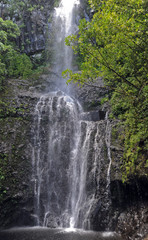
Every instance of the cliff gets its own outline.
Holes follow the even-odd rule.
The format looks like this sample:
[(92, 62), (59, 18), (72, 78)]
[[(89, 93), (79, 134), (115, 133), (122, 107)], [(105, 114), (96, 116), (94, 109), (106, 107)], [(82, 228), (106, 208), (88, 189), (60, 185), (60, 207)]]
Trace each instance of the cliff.
[[(1, 146), (0, 151), (1, 187), (0, 189), (1, 193), (0, 197), (1, 203), (0, 207), (1, 215), (0, 224), (1, 228), (26, 225), (33, 226), (35, 220), (33, 213), (33, 186), (31, 181), (32, 169), (32, 127), (33, 123), (35, 106), (45, 88), (39, 91), (42, 81), (44, 87), (49, 84), (49, 76), (42, 75), (39, 81), (33, 82), (29, 80), (24, 81), (19, 79), (7, 80), (6, 91), (0, 96), (5, 104), (1, 105), (2, 112), (1, 113)], [(131, 179), (128, 183), (122, 184), (122, 173), (120, 168), (123, 151), (122, 147), (119, 143), (118, 138), (118, 131), (116, 131), (117, 122), (111, 119), (112, 132), (110, 149), (112, 158), (110, 188), (109, 192), (110, 202), (106, 202), (103, 188), (106, 184), (105, 166), (108, 165), (107, 149), (105, 144), (103, 156), (105, 160), (104, 165), (102, 161), (101, 177), (99, 181), (99, 185), (102, 190), (97, 190), (98, 199), (92, 209), (91, 225), (93, 230), (102, 231), (109, 229), (121, 233), (125, 239), (143, 239), (147, 232), (148, 221), (147, 202), (147, 189), (148, 183), (147, 178), (139, 178)], [(101, 125), (105, 120), (105, 112), (108, 111), (108, 106), (101, 106), (99, 102), (104, 93), (90, 87), (86, 86), (77, 90), (77, 96), (85, 108), (85, 114), (89, 115), (92, 121), (100, 121)], [(106, 204), (109, 204), (109, 209), (106, 214)], [(91, 184), (91, 174), (87, 184)], [(97, 117), (100, 113), (100, 119)], [(108, 219), (105, 217), (108, 213)]]
[[(35, 222), (34, 210), (33, 183), (31, 182), (32, 170), (32, 150), (33, 136), (32, 127), (34, 120), (34, 115), (35, 107), (42, 93), (46, 93), (50, 90), (54, 90), (56, 87), (54, 80), (56, 75), (49, 71), (48, 74), (44, 74), (37, 79), (30, 79), (26, 80), (18, 79), (6, 79), (5, 84), (4, 91), (0, 93), (0, 124), (1, 126), (0, 133), (0, 210), (1, 214), (0, 227), (3, 228), (18, 226), (33, 226)], [(72, 95), (79, 100), (84, 109), (82, 119), (94, 122), (99, 122), (100, 126), (100, 130), (104, 145), (101, 155), (101, 174), (98, 180), (100, 184), (90, 182), (92, 181), (91, 169), (92, 162), (90, 161), (87, 186), (89, 192), (92, 186), (96, 185), (96, 201), (94, 205), (91, 209), (91, 229), (98, 231), (112, 230), (122, 234), (125, 240), (137, 240), (144, 239), (148, 231), (148, 195), (147, 191), (148, 185), (148, 180), (145, 176), (139, 177), (133, 177), (126, 183), (122, 183), (122, 173), (121, 169), (123, 153), (123, 147), (121, 139), (122, 131), (118, 125), (119, 120), (106, 119), (106, 114), (111, 112), (110, 106), (107, 103), (102, 105), (101, 100), (107, 93), (107, 91), (91, 86), (84, 85), (82, 88), (75, 86), (71, 87), (74, 89)], [(39, 3), (32, 1), (32, 5), (36, 8), (31, 10), (27, 8), (23, 12), (15, 14), (14, 19), (18, 24), (22, 25), (22, 29), (20, 39), (18, 39), (18, 44), (27, 54), (32, 55), (42, 52), (46, 49), (47, 39), (50, 39), (51, 35), (53, 9), (55, 1), (45, 1), (35, 7)], [(111, 155), (110, 184), (106, 193), (106, 173), (109, 162), (108, 155), (108, 147)], [(86, 1), (81, 1), (83, 11), (83, 15), (91, 17), (91, 13), (89, 9), (84, 11), (87, 5)], [(107, 120), (111, 131), (109, 148), (107, 144), (105, 133), (107, 129)], [(7, 16), (6, 6), (4, 6), (1, 12), (2, 16)], [(97, 84), (104, 86), (100, 77)]]
[(21, 33), (20, 37), (17, 40), (17, 44), (21, 51), (26, 53), (29, 55), (40, 53), (44, 51), (46, 47), (47, 39), (51, 39), (49, 35), (51, 31), (52, 23), (52, 19), (54, 12), (54, 7), (58, 4), (58, 0), (57, 1), (51, 0), (50, 1), (44, 0), (42, 2), (34, 0), (29, 0), (25, 1), (12, 1), (8, 4), (2, 1), (0, 5), (0, 15), (4, 20), (9, 19), (16, 23), (20, 27)]

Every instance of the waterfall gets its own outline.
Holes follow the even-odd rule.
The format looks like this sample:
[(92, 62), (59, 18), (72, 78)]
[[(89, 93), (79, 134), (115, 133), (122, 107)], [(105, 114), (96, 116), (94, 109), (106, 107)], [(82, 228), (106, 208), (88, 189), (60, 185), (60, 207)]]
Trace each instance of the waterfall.
[(106, 128), (106, 139), (107, 153), (109, 161), (108, 169), (107, 174), (107, 187), (109, 187), (110, 183), (110, 174), (112, 161), (111, 156), (111, 151), (110, 147), (111, 143), (111, 127), (110, 122), (108, 118), (109, 111), (108, 113), (107, 111), (106, 115), (106, 119), (107, 123)]
[[(63, 80), (61, 76), (63, 70), (69, 69), (73, 70), (72, 62), (73, 58), (73, 52), (71, 48), (71, 47), (65, 45), (65, 38), (69, 35), (73, 34), (78, 30), (77, 23), (78, 20), (75, 13), (76, 12), (78, 8), (79, 2), (78, 0), (62, 0), (60, 3), (58, 8), (55, 8), (55, 12), (53, 24), (54, 33), (53, 54), (53, 60), (54, 58), (53, 67), (53, 72), (58, 76), (55, 80), (59, 89), (69, 93), (69, 88), (70, 88)], [(59, 87), (60, 84), (60, 89)]]
[[(95, 201), (95, 188), (97, 187), (96, 183), (96, 179), (97, 171), (99, 171), (99, 166), (100, 162), (99, 160), (101, 148), (99, 148), (99, 141), (101, 141), (101, 147), (102, 145), (102, 141), (99, 137), (99, 124), (93, 122), (85, 121), (81, 121), (80, 138), (79, 137), (78, 147), (76, 150), (75, 157), (72, 161), (70, 165), (72, 169), (70, 173), (71, 177), (71, 198), (70, 196), (71, 202), (71, 206), (72, 212), (70, 222), (70, 227), (79, 227), (85, 229), (90, 229), (90, 210)], [(91, 182), (93, 189), (94, 190), (89, 192), (87, 184), (88, 173), (90, 174)], [(93, 164), (91, 168), (91, 173), (88, 172), (89, 168), (88, 164), (90, 164), (92, 159), (94, 160)]]
[[(56, 28), (54, 46), (54, 53), (55, 61), (53, 66), (55, 73), (59, 76), (56, 80), (57, 86), (54, 91), (50, 91), (46, 94), (42, 95), (36, 105), (34, 113), (33, 135), (32, 154), (32, 166), (33, 170), (32, 179), (34, 186), (34, 215), (36, 219), (36, 225), (41, 226), (47, 226), (53, 228), (61, 227), (66, 228), (71, 228), (92, 229), (92, 215), (96, 216), (102, 205), (98, 200), (106, 192), (109, 185), (111, 163), (110, 146), (110, 125), (108, 119), (103, 121), (91, 121), (91, 118), (84, 117), (83, 109), (77, 100), (68, 95), (65, 84), (60, 76), (62, 71), (66, 68), (72, 68), (72, 51), (64, 45), (64, 38), (75, 30), (75, 26), (73, 17), (74, 7), (77, 8), (78, 1), (71, 0), (62, 0), (59, 6), (55, 11), (54, 27)], [(104, 166), (104, 161), (109, 162), (108, 172)], [(102, 193), (100, 186), (102, 179), (105, 186)], [(107, 149), (107, 158), (105, 161), (105, 145)], [(109, 135), (105, 132), (109, 130)]]
[(99, 191), (100, 174), (104, 158), (104, 152), (105, 136), (103, 136), (106, 129), (105, 121), (96, 122), (81, 120), (82, 108), (78, 102), (64, 93), (60, 91), (58, 92), (51, 92), (48, 94), (42, 96), (36, 105), (34, 117), (34, 136), (33, 155), (32, 159), (33, 165), (33, 169), (34, 187), (36, 224), (53, 227), (65, 227), (91, 229), (91, 220), (90, 216), (92, 207), (97, 203), (96, 190)]
[(68, 197), (69, 187), (68, 182), (69, 160), (77, 145), (76, 140), (79, 136), (79, 126), (78, 121), (79, 115), (81, 108), (77, 101), (75, 101), (71, 98), (62, 92), (53, 92), (42, 96), (36, 106), (34, 119), (34, 136), (33, 159), (34, 178), (35, 186), (34, 184), (35, 206), (35, 214), (37, 217), (37, 225), (47, 225), (46, 220), (50, 218), (54, 226), (61, 226), (65, 225), (64, 221), (68, 218), (64, 216), (66, 211), (67, 206), (66, 199)]

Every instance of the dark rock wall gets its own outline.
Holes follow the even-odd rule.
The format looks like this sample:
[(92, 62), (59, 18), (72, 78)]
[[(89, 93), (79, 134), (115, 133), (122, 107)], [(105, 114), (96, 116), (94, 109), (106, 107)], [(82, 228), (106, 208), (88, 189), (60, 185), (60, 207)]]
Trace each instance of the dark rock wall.
[(24, 1), (24, 6), (20, 8), (21, 4), (11, 5), (10, 6), (6, 4), (0, 3), (0, 16), (4, 19), (10, 19), (12, 20), (20, 26), (21, 34), (19, 38), (17, 40), (17, 44), (23, 53), (24, 52), (28, 54), (28, 55), (32, 55), (45, 50), (46, 46), (47, 39), (49, 36), (49, 32), (51, 32), (52, 24), (52, 19), (55, 5), (60, 1), (58, 0), (57, 1), (51, 0), (43, 0), (41, 1), (29, 0), (25, 2)]
[(126, 239), (144, 239), (148, 233), (148, 195), (147, 191), (148, 185), (148, 179), (146, 178), (142, 178), (140, 179), (134, 179), (130, 182), (128, 184), (124, 184), (120, 181), (117, 181), (111, 182), (111, 190), (112, 204), (111, 215), (112, 223), (112, 227)]
[[(91, 221), (92, 227), (95, 231), (103, 231), (107, 229), (114, 231), (116, 231), (122, 235), (124, 240), (136, 240), (147, 239), (148, 231), (148, 179), (146, 176), (140, 177), (133, 177), (126, 183), (122, 183), (122, 172), (121, 168), (123, 159), (123, 149), (124, 151), (122, 135), (123, 129), (119, 124), (119, 120), (109, 120), (112, 127), (111, 142), (111, 146), (110, 144), (112, 162), (111, 169), (111, 178), (109, 195), (110, 197), (110, 202), (107, 202), (104, 197), (105, 183), (103, 173), (103, 168), (101, 171), (101, 178), (100, 185), (102, 189), (98, 196), (98, 200), (92, 211), (92, 217)], [(105, 104), (101, 105), (101, 100), (107, 93), (107, 91), (96, 87), (91, 87), (86, 85), (76, 91), (76, 95), (79, 100), (83, 106), (86, 112), (87, 118), (90, 114), (92, 121), (92, 114), (102, 111), (104, 113), (104, 117), (107, 111), (111, 112), (109, 105)], [(102, 86), (102, 80), (99, 78), (95, 85)], [(109, 219), (107, 222), (106, 214), (109, 214)], [(103, 166), (107, 166), (105, 161)], [(109, 203), (109, 212), (107, 209)], [(85, 115), (81, 117), (85, 117)]]
[[(47, 38), (50, 35), (48, 34), (51, 30), (51, 21), (53, 14), (54, 1), (43, 0), (38, 6), (40, 6), (30, 12), (26, 11), (23, 15), (23, 22), (24, 26), (21, 31), (21, 35), (19, 39), (19, 46), (23, 45), (24, 49), (24, 53), (25, 52), (30, 55), (35, 54), (44, 50), (45, 51)], [(32, 6), (33, 6), (37, 3), (34, 1), (32, 1)]]
[[(10, 227), (16, 225), (28, 225), (30, 226), (34, 224), (33, 193), (31, 178), (32, 170), (32, 165), (31, 161), (32, 155), (32, 141), (31, 143), (32, 126), (34, 115), (34, 108), (41, 94), (42, 85), (45, 91), (51, 77), (43, 75), (36, 85), (30, 80), (8, 80), (6, 91), (1, 95), (1, 99), (5, 99), (5, 103), (9, 102), (10, 106), (13, 111), (3, 112), (4, 113), (0, 120), (1, 127), (0, 150), (0, 167), (2, 167), (3, 176), (0, 180), (0, 213), (1, 211), (0, 227)], [(118, 135), (116, 127), (117, 121), (112, 120), (111, 123), (112, 127), (111, 152), (112, 161), (110, 190), (108, 193), (110, 197), (110, 201), (103, 197), (105, 193), (106, 181), (104, 174), (107, 162), (104, 159), (104, 166), (101, 171), (101, 177), (99, 181), (99, 185), (102, 190), (96, 190), (96, 195), (99, 191), (98, 200), (92, 208), (92, 216), (91, 223), (92, 229), (98, 231), (111, 230), (116, 231), (122, 234), (126, 240), (137, 240), (144, 239), (147, 232), (148, 222), (148, 200), (147, 191), (148, 183), (147, 178), (139, 179), (134, 179), (124, 185), (121, 180), (122, 176), (120, 167), (122, 162), (123, 148), (118, 139)], [(89, 114), (91, 119), (97, 117), (97, 121), (104, 120), (106, 113), (109, 109), (109, 106), (100, 104), (100, 101), (103, 96), (103, 92), (100, 93), (96, 87), (96, 90), (92, 87), (93, 95), (89, 94), (91, 91), (91, 87), (85, 87), (78, 90), (76, 94), (77, 97), (85, 107), (87, 118)], [(107, 159), (107, 151), (104, 147), (104, 158)], [(106, 218), (106, 213), (109, 214), (109, 219)], [(100, 120), (99, 113), (103, 114)], [(47, 83), (44, 79), (48, 79)]]
[[(11, 19), (20, 26), (21, 34), (17, 40), (17, 44), (22, 51), (29, 55), (32, 55), (43, 52), (43, 51), (48, 49), (47, 42), (49, 42), (52, 37), (53, 32), (54, 32), (52, 23), (54, 12), (54, 7), (57, 6), (60, 0), (44, 0), (40, 1), (34, 0), (28, 0), (24, 3), (24, 7), (21, 7), (21, 4), (11, 5), (6, 4), (2, 2), (0, 5), (0, 16), (4, 19)], [(87, 0), (81, 0), (80, 3), (79, 14), (78, 12), (79, 17), (76, 19), (78, 24), (80, 19), (85, 17), (88, 21), (91, 17), (92, 13)]]
[[(14, 111), (8, 111), (4, 108), (3, 115), (0, 119), (0, 167), (2, 174), (0, 180), (0, 227), (10, 227), (16, 225), (33, 225), (33, 191), (31, 181), (31, 156), (32, 152), (31, 145), (31, 128), (33, 121), (34, 108), (40, 96), (40, 90), (44, 84), (46, 92), (48, 88), (47, 85), (52, 83), (52, 77), (44, 75), (41, 82), (38, 86), (34, 87), (32, 81), (13, 80), (7, 81), (7, 90), (0, 95), (0, 99), (7, 104), (9, 101), (9, 107)], [(122, 177), (121, 168), (123, 152), (123, 147), (118, 140), (118, 130), (115, 132), (117, 121), (111, 121), (113, 129), (112, 133), (111, 148), (112, 165), (111, 172), (110, 199), (111, 199), (110, 208), (110, 220), (108, 228), (116, 231), (122, 234), (125, 240), (139, 240), (144, 238), (148, 232), (148, 197), (147, 193), (148, 185), (148, 181), (146, 177), (141, 179), (132, 179), (129, 183), (123, 184), (121, 180)], [(39, 8), (30, 12), (27, 11), (23, 13), (23, 17), (21, 21), (16, 17), (14, 20), (20, 24), (24, 23), (22, 30), (20, 39), (18, 41), (19, 46), (24, 45), (24, 51), (28, 54), (35, 54), (46, 49), (46, 37), (49, 37), (49, 31), (52, 26), (51, 22), (53, 11), (54, 1), (44, 0), (41, 4), (43, 8)], [(85, 86), (82, 88), (72, 87), (77, 90), (74, 94), (79, 100), (92, 121), (93, 115), (96, 120), (104, 120), (106, 112), (110, 110), (109, 105), (101, 105), (101, 98), (107, 94), (107, 91), (96, 87)], [(98, 202), (94, 208), (94, 212), (92, 216), (92, 224), (94, 230), (103, 230), (107, 228), (106, 223), (103, 219), (106, 212), (104, 203), (104, 209), (100, 210), (100, 201), (103, 201), (101, 194), (98, 198)], [(91, 12), (89, 8), (81, 15), (91, 17)], [(87, 1), (80, 0), (83, 11), (87, 5)], [(102, 85), (102, 80), (98, 78), (98, 86)], [(32, 1), (32, 5), (36, 4), (36, 1)], [(104, 184), (102, 178), (102, 189)], [(3, 15), (3, 10), (0, 14)]]
[(33, 116), (34, 109), (34, 105), (37, 101), (37, 97), (30, 94), (27, 90), (29, 86), (29, 81), (23, 81), (24, 80), (11, 80), (5, 81), (5, 85), (7, 81), (7, 87), (0, 96), (1, 101), (0, 102), (1, 115), (0, 120), (0, 216), (1, 214), (0, 223), (0, 227), (8, 227), (14, 226), (14, 222), (17, 225), (31, 225), (33, 224), (31, 216), (33, 204), (31, 180), (31, 176), (32, 172), (31, 167), (31, 156), (32, 152), (31, 145), (31, 128)]

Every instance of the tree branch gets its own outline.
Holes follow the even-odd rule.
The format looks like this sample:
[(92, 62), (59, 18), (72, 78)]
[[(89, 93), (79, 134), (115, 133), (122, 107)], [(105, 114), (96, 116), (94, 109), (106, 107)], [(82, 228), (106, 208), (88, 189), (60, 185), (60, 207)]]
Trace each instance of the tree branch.
[(114, 70), (104, 58), (104, 57), (101, 53), (99, 49), (97, 47), (97, 49), (99, 53), (102, 58), (102, 60), (105, 62), (102, 62), (95, 56), (91, 53), (89, 49), (86, 50), (89, 52), (90, 56), (91, 55), (99, 62), (106, 67), (116, 75), (130, 86), (131, 86), (137, 89), (138, 91), (139, 89), (137, 86), (130, 82), (125, 78)]

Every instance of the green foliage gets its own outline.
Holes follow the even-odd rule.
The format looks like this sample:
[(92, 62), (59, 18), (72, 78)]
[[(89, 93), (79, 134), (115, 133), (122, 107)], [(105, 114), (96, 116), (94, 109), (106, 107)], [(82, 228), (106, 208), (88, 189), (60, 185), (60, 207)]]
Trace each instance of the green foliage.
[(54, 7), (58, 7), (59, 5), (60, 0), (55, 0), (54, 3)]
[(17, 19), (20, 20), (21, 20), (23, 16), (27, 11), (29, 15), (33, 10), (34, 10), (38, 8), (38, 4), (33, 4), (31, 0), (26, 0), (22, 1), (18, 0), (5, 0), (5, 2), (3, 3), (7, 4), (7, 8), (6, 6), (4, 13), (3, 14), (4, 19), (7, 15), (8, 16), (12, 19), (13, 19), (15, 13), (15, 16), (17, 16)]
[[(15, 38), (19, 36), (20, 32), (18, 26), (11, 21), (9, 20), (4, 21), (1, 17), (0, 20), (0, 28), (2, 39), (1, 39), (3, 43), (6, 43), (7, 41), (10, 42), (14, 40)], [(4, 40), (3, 38), (4, 36)]]
[(8, 163), (8, 158), (7, 154), (4, 154), (0, 153), (0, 203), (1, 201), (4, 197), (7, 192), (7, 190), (3, 187), (3, 183), (5, 180), (6, 170), (4, 170)]
[(1, 17), (0, 20), (0, 91), (2, 88), (3, 81), (5, 77), (16, 77), (21, 76), (24, 78), (28, 77), (31, 74), (32, 64), (29, 58), (26, 54), (20, 54), (15, 45), (15, 39), (19, 36), (20, 32), (18, 26), (11, 21), (9, 20), (4, 21)]
[(31, 76), (30, 74), (30, 78), (34, 80), (38, 80), (42, 74), (49, 74), (50, 70), (50, 64), (48, 64), (50, 63), (39, 66), (35, 69), (33, 70)]
[(112, 95), (111, 102), (114, 115), (123, 121), (125, 131), (124, 136), (125, 151), (124, 152), (123, 177), (123, 181), (127, 180), (132, 175), (137, 174), (141, 175), (146, 173), (147, 161), (148, 137), (148, 52), (148, 23), (147, 21), (148, 15), (147, 11), (148, 7), (148, 1), (138, 0), (127, 0), (123, 1), (105, 0), (89, 0), (91, 7), (95, 12), (91, 21), (87, 22), (84, 18), (80, 22), (78, 35), (69, 36), (66, 40), (67, 45), (72, 46), (76, 54), (79, 52), (82, 57), (81, 71), (77, 73), (67, 70), (62, 74), (69, 77), (68, 82), (78, 82), (80, 85), (90, 81), (94, 81), (98, 76), (102, 76), (106, 87), (110, 88)]
[[(24, 52), (24, 48), (27, 46), (30, 46), (31, 40), (27, 32), (26, 33), (27, 23), (28, 19), (32, 20), (32, 14), (36, 13), (43, 14), (40, 12), (44, 12), (45, 17), (48, 9), (46, 0), (40, 0), (36, 1), (30, 0), (3, 0), (1, 2), (0, 9), (2, 18), (0, 20), (0, 88), (2, 88), (3, 79), (6, 77), (14, 77), (23, 76), (24, 79), (29, 76), (31, 72), (32, 66), (35, 71), (39, 66), (44, 64), (48, 57), (48, 51), (45, 52), (43, 57), (39, 60), (35, 61), (32, 57), (28, 57), (23, 54), (22, 55), (18, 52)], [(49, 9), (52, 9), (59, 4), (59, 0), (49, 2)], [(21, 43), (20, 49), (16, 49), (15, 41), (19, 35), (20, 39)], [(9, 15), (9, 19), (14, 20), (18, 23), (18, 26), (9, 20), (3, 21), (8, 18)], [(50, 17), (52, 19), (52, 13)], [(22, 65), (24, 60), (24, 66)], [(34, 29), (31, 33), (33, 34)], [(3, 27), (1, 30), (1, 25)], [(22, 36), (20, 36), (20, 31)]]
[[(2, 15), (4, 19), (7, 18), (8, 15), (12, 21), (13, 17), (14, 19), (14, 14), (18, 21), (19, 20), (23, 20), (24, 15), (26, 15), (26, 12), (29, 16), (34, 10), (45, 11), (47, 7), (46, 3), (48, 2), (45, 0), (40, 0), (36, 1), (32, 0), (22, 0), (24, 1), (16, 0), (3, 0), (2, 3), (6, 5), (6, 7), (2, 8), (1, 6), (1, 9)], [(53, 0), (55, 1), (51, 1), (51, 3), (49, 3), (52, 8), (57, 7), (59, 5), (59, 1), (61, 0)]]
[(17, 106), (17, 103), (15, 99), (11, 100), (6, 98), (7, 93), (5, 92), (7, 91), (3, 91), (3, 94), (1, 94), (1, 99), (3, 100), (0, 100), (0, 120), (12, 117), (19, 119), (23, 118), (21, 117), (25, 118), (24, 114), (28, 113), (28, 108), (27, 110), (25, 106)]
[(25, 54), (21, 54), (17, 52), (13, 52), (15, 53), (9, 54), (9, 56), (7, 58), (7, 67), (8, 75), (13, 77), (16, 76), (16, 77), (21, 76), (25, 79), (29, 76), (31, 75), (32, 71), (32, 64), (29, 57)]
[(109, 98), (107, 96), (101, 99), (101, 104), (105, 104), (104, 103), (109, 101)]

